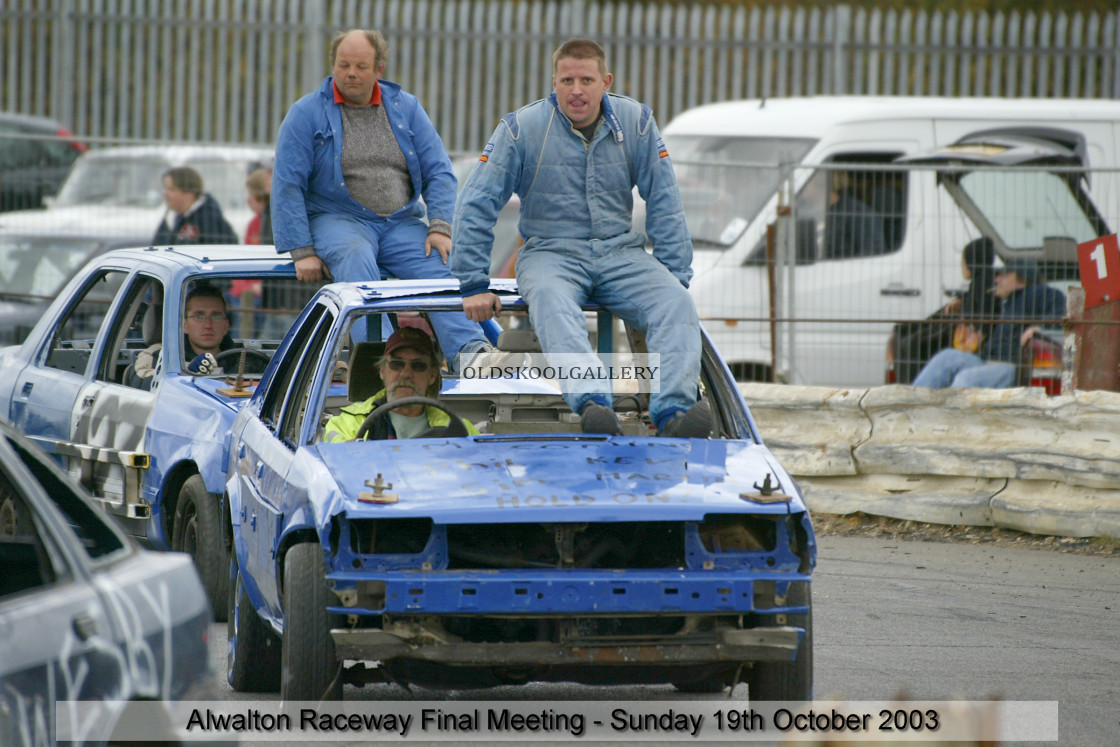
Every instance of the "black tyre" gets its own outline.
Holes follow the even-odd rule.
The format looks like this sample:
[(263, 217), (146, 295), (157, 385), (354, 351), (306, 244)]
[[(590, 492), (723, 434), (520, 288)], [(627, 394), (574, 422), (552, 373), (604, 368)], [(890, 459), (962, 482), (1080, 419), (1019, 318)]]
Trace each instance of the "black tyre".
[(292, 547), (285, 556), (283, 593), (284, 625), (282, 640), (282, 673), (281, 694), (284, 701), (342, 700), (342, 674), (330, 630), (338, 619), (327, 612), (330, 593), (326, 584), (326, 570), (322, 547), (316, 543), (304, 543)]
[(216, 622), (226, 621), (230, 579), (228, 554), (221, 535), (220, 502), (218, 497), (208, 492), (200, 475), (193, 475), (183, 485), (177, 501), (172, 532), (172, 549), (188, 553), (192, 556), (208, 596)]
[(228, 683), (235, 691), (273, 693), (280, 691), (281, 671), (281, 641), (269, 625), (262, 620), (252, 605), (246, 592), (235, 554), (231, 561), (231, 579), (229, 596), (227, 674)]
[(682, 693), (697, 694), (714, 694), (722, 692), (728, 687), (728, 675), (725, 673), (707, 678), (692, 680), (685, 680), (675, 681), (672, 683), (675, 689)]
[(792, 661), (756, 663), (752, 669), (744, 674), (748, 685), (748, 696), (751, 701), (804, 701), (812, 699), (813, 667), (813, 650), (811, 593), (808, 584), (796, 584), (790, 596), (790, 604), (809, 606), (808, 613), (788, 615), (789, 624), (806, 629), (806, 635), (798, 649), (797, 658)]

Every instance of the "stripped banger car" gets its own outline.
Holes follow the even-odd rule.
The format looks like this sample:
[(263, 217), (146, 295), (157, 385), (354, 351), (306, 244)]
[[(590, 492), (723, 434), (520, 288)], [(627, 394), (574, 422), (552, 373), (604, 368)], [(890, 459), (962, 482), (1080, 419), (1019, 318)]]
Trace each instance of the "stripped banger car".
[[(0, 413), (61, 463), (132, 536), (153, 548), (181, 550), (194, 556), (217, 618), (224, 621), (229, 581), (227, 539), (222, 534), (225, 452), (230, 425), (288, 329), (317, 288), (297, 282), (291, 262), (270, 248), (229, 245), (119, 249), (97, 256), (80, 269), (45, 312), (22, 345), (0, 349)], [(216, 370), (207, 376), (190, 372), (184, 323), (186, 298), (201, 287), (210, 287), (224, 298), (228, 314)], [(145, 353), (156, 365), (145, 378), (137, 364)]]
[[(206, 647), (211, 614), (200, 580), (188, 557), (177, 553), (155, 553), (138, 548), (41, 450), (8, 424), (0, 421), (0, 746), (16, 747), (58, 744), (97, 745), (116, 742), (116, 729), (132, 701), (162, 701), (170, 705), (177, 701), (209, 700), (214, 697), (213, 676)], [(82, 719), (73, 714), (78, 705), (82, 705)]]
[[(710, 439), (658, 438), (648, 419), (646, 394), (615, 381), (615, 404), (624, 432), (617, 436), (581, 433), (579, 417), (564, 404), (557, 381), (534, 376), (523, 363), (538, 351), (525, 306), (512, 281), (492, 281), (504, 309), (500, 327), (489, 327), (501, 375), (479, 378), (482, 366), (462, 365), (462, 377), (443, 369), (440, 397), (426, 401), (479, 430), (436, 428), (415, 438), (324, 443), (324, 424), (343, 407), (368, 399), (381, 388), (376, 363), (385, 345), (351, 332), (360, 317), (365, 331), (415, 326), (430, 330), (434, 315), (462, 310), (457, 285), (441, 281), (389, 281), (325, 286), (298, 319), (232, 429), (226, 493), (235, 558), (230, 606), (228, 678), (235, 691), (280, 691), (285, 700), (341, 699), (344, 684), (391, 681), (433, 687), (469, 687), (542, 681), (572, 681), (592, 684), (669, 683), (686, 692), (716, 692), (746, 681), (752, 699), (791, 700), (812, 697), (811, 577), (817, 550), (810, 517), (797, 486), (764, 444), (731, 375), (704, 335), (701, 387), (716, 421)], [(623, 357), (643, 353), (641, 337), (597, 307), (586, 308), (589, 334), (600, 353)]]

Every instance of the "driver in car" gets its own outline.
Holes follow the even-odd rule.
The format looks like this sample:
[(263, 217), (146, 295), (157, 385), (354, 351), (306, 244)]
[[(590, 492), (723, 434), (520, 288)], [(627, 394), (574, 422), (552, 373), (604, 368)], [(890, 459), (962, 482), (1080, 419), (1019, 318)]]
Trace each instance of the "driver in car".
[[(368, 399), (342, 408), (340, 414), (330, 418), (326, 424), (323, 440), (327, 442), (341, 442), (355, 440), (363, 423), (371, 412), (383, 404), (408, 397), (422, 396), (434, 399), (439, 396), (441, 385), (438, 360), (431, 337), (419, 328), (404, 326), (393, 333), (386, 342), (385, 351), (376, 365), (385, 387)], [(414, 404), (391, 410), (388, 417), (379, 418), (372, 425), (367, 439), (402, 439), (413, 438), (432, 428), (446, 427), (450, 422), (450, 415), (436, 407)], [(462, 420), (469, 434), (480, 433), (470, 422)]]
[[(237, 346), (229, 335), (230, 323), (225, 299), (221, 290), (214, 286), (199, 285), (187, 294), (183, 324), (185, 353), (189, 361), (184, 372), (189, 374), (204, 375), (219, 372), (215, 356), (223, 351), (233, 349)], [(134, 366), (132, 386), (145, 389), (150, 388), (157, 365), (162, 343), (156, 343), (137, 354)]]

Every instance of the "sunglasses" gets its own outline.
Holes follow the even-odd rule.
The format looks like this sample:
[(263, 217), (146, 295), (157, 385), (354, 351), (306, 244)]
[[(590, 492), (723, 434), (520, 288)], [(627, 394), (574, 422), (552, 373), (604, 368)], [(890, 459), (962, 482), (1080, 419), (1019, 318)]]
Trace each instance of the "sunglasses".
[(410, 366), (412, 371), (418, 373), (425, 373), (429, 368), (429, 362), (422, 359), (413, 359), (408, 361), (401, 359), (390, 359), (388, 362), (388, 367), (395, 372), (400, 372), (404, 370), (406, 366)]

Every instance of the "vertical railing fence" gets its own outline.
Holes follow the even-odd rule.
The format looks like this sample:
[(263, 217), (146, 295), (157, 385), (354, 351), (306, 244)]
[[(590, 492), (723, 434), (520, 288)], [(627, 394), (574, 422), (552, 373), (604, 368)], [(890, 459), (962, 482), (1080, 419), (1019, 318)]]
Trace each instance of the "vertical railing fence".
[(1120, 11), (1091, 14), (979, 13), (865, 10), (841, 4), (827, 8), (749, 7), (712, 3), (663, 3), (571, 0), (5, 0), (0, 6), (0, 109), (59, 118), (76, 132), (94, 139), (270, 143), (289, 104), (315, 87), (328, 71), (327, 50), (334, 32), (357, 25), (383, 28), (391, 42), (388, 77), (420, 96), (451, 151), (478, 150), (501, 115), (550, 91), (550, 51), (565, 38), (581, 34), (601, 40), (610, 53), (617, 91), (648, 102), (663, 123), (686, 108), (716, 100), (818, 94), (852, 94), (1120, 98)]

